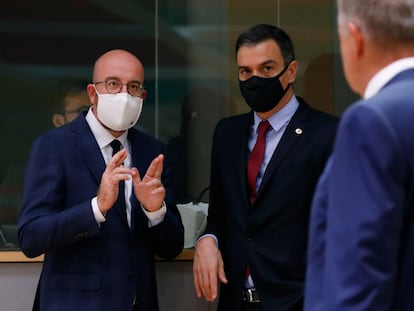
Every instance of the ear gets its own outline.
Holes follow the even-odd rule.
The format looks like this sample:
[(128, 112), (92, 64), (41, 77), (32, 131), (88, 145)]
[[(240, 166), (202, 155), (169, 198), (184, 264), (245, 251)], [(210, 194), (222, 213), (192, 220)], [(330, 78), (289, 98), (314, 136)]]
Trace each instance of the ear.
[(56, 114), (53, 114), (52, 118), (52, 122), (55, 127), (59, 127), (65, 124), (64, 116), (60, 114), (54, 113)]
[(144, 101), (147, 95), (147, 91), (144, 89), (141, 95), (141, 97)]
[(98, 96), (96, 92), (95, 88), (93, 84), (88, 84), (87, 87), (87, 92), (89, 99), (89, 100), (92, 105), (96, 103), (97, 102), (97, 98)]
[(94, 113), (95, 113), (97, 102), (98, 104), (98, 95), (97, 93), (94, 85), (90, 83), (90, 84), (87, 85), (87, 92), (91, 106), (92, 106)]
[(363, 54), (365, 50), (365, 40), (362, 33), (360, 29), (355, 23), (351, 22), (347, 25), (349, 33), (352, 39), (353, 49), (354, 52), (356, 57), (360, 58)]
[(297, 60), (293, 60), (290, 64), (288, 68), (289, 76), (289, 83), (294, 83), (295, 80), (297, 75), (299, 64)]

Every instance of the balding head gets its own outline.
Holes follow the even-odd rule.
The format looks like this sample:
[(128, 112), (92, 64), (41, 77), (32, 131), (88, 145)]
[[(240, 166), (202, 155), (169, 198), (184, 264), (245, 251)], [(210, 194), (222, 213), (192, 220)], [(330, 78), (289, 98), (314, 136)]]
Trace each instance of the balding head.
[(93, 73), (93, 82), (104, 81), (106, 78), (115, 76), (121, 78), (121, 74), (127, 74), (131, 76), (135, 76), (134, 79), (144, 83), (144, 69), (142, 64), (138, 58), (129, 52), (124, 50), (117, 49), (109, 51), (99, 57), (95, 63)]
[[(146, 92), (144, 88), (141, 89), (141, 93), (138, 95), (131, 94), (128, 86), (135, 85), (143, 85), (144, 81), (144, 69), (142, 64), (138, 58), (129, 52), (124, 50), (116, 49), (107, 52), (98, 58), (94, 66), (92, 83), (88, 84), (87, 90), (92, 106), (92, 111), (99, 121), (97, 113), (97, 107), (99, 98), (98, 94), (106, 94), (111, 91), (108, 91), (106, 81), (117, 81), (122, 85), (118, 93), (123, 93), (127, 92), (134, 96), (137, 96), (145, 100)], [(119, 133), (112, 131), (112, 133), (116, 138)]]
[[(104, 81), (115, 78), (125, 85), (133, 81), (139, 82), (144, 85), (144, 69), (142, 64), (138, 58), (129, 52), (121, 49), (115, 49), (107, 52), (98, 58), (94, 65), (93, 76), (93, 82), (88, 85), (88, 92), (92, 105), (95, 106), (98, 98), (94, 88), (100, 93), (107, 93)], [(145, 99), (146, 95), (145, 89), (140, 97)], [(123, 89), (122, 91), (127, 91)]]

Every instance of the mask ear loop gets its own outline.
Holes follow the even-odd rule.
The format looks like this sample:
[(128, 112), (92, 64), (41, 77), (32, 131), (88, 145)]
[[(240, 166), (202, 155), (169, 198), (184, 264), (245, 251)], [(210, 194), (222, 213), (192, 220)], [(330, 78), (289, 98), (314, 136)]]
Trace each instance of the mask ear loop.
[[(290, 65), (295, 59), (292, 59), (284, 68), (279, 74), (274, 77), (275, 78), (280, 78), (280, 76), (284, 74), (287, 70)], [(290, 84), (292, 84), (291, 82)]]
[(95, 91), (98, 96), (101, 95), (97, 90), (95, 83), (94, 85), (93, 83), (93, 87)]
[[(279, 74), (274, 77), (275, 78), (279, 79), (281, 75), (282, 76), (285, 73), (290, 65), (295, 59), (292, 59)], [(292, 85), (294, 84), (290, 82), (283, 91), (283, 96), (284, 96), (291, 85)]]

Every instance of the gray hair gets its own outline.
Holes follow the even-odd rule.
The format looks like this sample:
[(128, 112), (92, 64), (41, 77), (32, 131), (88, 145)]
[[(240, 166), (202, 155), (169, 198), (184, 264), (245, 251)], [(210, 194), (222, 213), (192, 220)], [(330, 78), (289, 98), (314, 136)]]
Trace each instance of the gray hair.
[(354, 22), (371, 40), (377, 44), (390, 47), (391, 43), (414, 44), (414, 0), (337, 0), (338, 10), (338, 23)]

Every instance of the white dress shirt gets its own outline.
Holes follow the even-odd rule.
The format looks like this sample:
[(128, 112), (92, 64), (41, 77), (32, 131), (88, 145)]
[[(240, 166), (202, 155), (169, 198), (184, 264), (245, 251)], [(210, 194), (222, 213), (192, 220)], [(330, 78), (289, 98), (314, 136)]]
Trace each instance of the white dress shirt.
[[(130, 145), (127, 139), (127, 131), (117, 138), (113, 137), (101, 124), (96, 118), (92, 111), (92, 106), (86, 116), (86, 120), (99, 146), (106, 164), (108, 164), (112, 157), (112, 148), (110, 144), (114, 139), (118, 139), (127, 151), (127, 157), (124, 162), (124, 167), (131, 167), (132, 160), (131, 159)], [(149, 212), (142, 208), (148, 219), (148, 223), (149, 227), (154, 226), (163, 221), (166, 211), (166, 207), (164, 203), (160, 209), (154, 212)], [(131, 179), (125, 181), (126, 213), (129, 226), (131, 226), (131, 203), (129, 199), (132, 193), (133, 187)], [(105, 217), (98, 208), (97, 197), (93, 197), (91, 201), (92, 209), (97, 223), (99, 224), (105, 221)], [(140, 172), (141, 178), (146, 172)]]
[(364, 94), (364, 98), (367, 99), (377, 94), (390, 80), (403, 71), (410, 69), (414, 69), (414, 57), (406, 57), (408, 58), (403, 58), (396, 61), (390, 64), (379, 71), (369, 82), (366, 89)]

